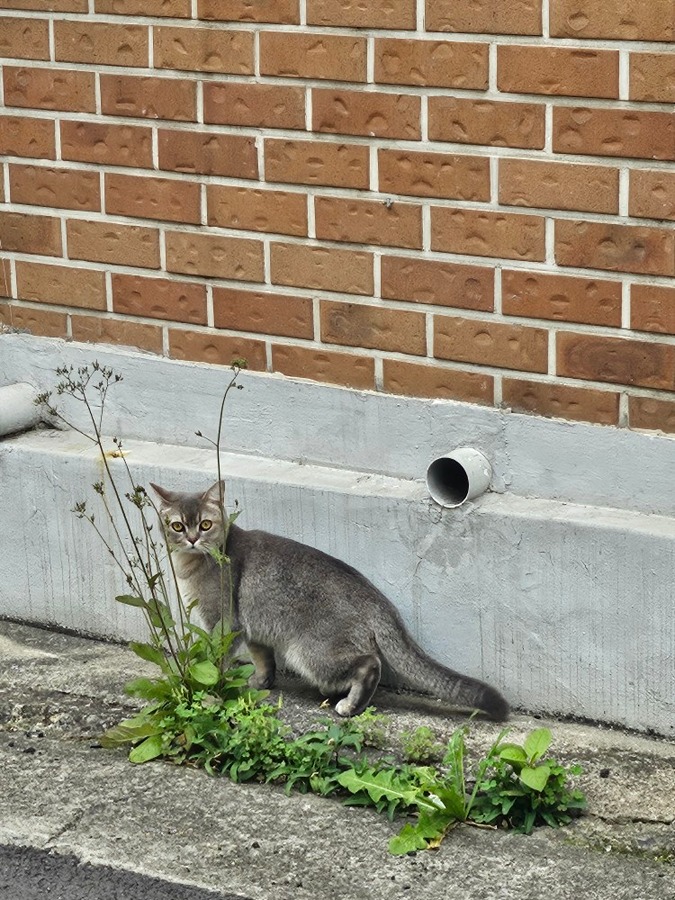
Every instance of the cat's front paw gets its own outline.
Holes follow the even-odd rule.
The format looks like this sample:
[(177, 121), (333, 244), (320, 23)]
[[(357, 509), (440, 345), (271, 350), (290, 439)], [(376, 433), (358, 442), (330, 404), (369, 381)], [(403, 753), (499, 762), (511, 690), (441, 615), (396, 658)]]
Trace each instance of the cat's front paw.
[(257, 690), (264, 690), (273, 688), (275, 680), (274, 674), (268, 673), (254, 673), (249, 679), (249, 686)]
[(344, 698), (339, 700), (335, 706), (335, 710), (338, 715), (342, 717), (350, 717), (354, 715), (355, 709), (352, 703), (349, 702), (348, 698)]

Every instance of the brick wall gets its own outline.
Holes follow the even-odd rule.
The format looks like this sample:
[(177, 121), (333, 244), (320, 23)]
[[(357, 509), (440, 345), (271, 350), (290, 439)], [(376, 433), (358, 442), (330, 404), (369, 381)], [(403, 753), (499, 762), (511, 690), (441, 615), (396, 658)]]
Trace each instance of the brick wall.
[(2, 59), (0, 238), (0, 320), (40, 334), (129, 345), (181, 359), (223, 363), (243, 354), (252, 368), (387, 392), (458, 399), (586, 421), (675, 432), (675, 51), (675, 0), (330, 0), (0, 0), (0, 55)]

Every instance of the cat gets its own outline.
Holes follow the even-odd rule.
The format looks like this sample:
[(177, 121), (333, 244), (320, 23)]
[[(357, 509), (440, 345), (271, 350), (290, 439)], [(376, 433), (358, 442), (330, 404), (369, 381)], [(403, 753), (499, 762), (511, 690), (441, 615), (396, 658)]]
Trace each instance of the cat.
[(259, 530), (246, 530), (232, 523), (229, 527), (225, 551), (231, 562), (230, 576), (222, 571), (210, 550), (223, 549), (222, 482), (217, 482), (206, 491), (193, 493), (172, 491), (151, 483), (159, 499), (158, 510), (184, 601), (198, 600), (197, 608), (206, 627), (213, 630), (229, 607), (229, 595), (223, 604), (223, 583), (232, 578), (232, 628), (242, 634), (256, 669), (250, 684), (261, 689), (274, 686), (276, 657), (334, 701), (337, 714), (344, 717), (359, 715), (369, 704), (380, 680), (383, 659), (407, 686), (429, 693), (460, 709), (477, 709), (500, 721), (508, 717), (509, 705), (497, 690), (476, 679), (456, 673), (428, 657), (408, 633), (397, 610), (385, 596), (357, 570), (334, 557), (299, 542)]

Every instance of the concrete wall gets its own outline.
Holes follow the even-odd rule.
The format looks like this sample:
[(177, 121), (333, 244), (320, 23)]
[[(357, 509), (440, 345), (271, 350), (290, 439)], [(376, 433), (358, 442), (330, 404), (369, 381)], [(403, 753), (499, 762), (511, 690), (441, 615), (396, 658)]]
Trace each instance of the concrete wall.
[[(293, 536), (335, 554), (361, 569), (396, 603), (414, 634), (433, 655), (449, 665), (499, 684), (514, 705), (543, 712), (575, 715), (673, 734), (675, 718), (675, 622), (672, 593), (675, 552), (674, 497), (667, 475), (673, 439), (555, 421), (542, 421), (456, 403), (393, 399), (245, 372), (227, 410), (223, 460), (230, 504), (236, 497), (244, 510), (239, 523)], [(90, 486), (102, 473), (93, 448), (75, 433), (40, 429), (0, 441), (0, 513), (4, 534), (0, 566), (0, 614), (118, 637), (139, 636), (143, 626), (135, 611), (113, 603), (125, 585), (88, 526), (69, 512), (75, 500), (95, 498)], [(136, 480), (197, 489), (215, 477), (215, 456), (193, 432), (213, 433), (218, 397), (225, 378), (211, 368), (151, 359), (136, 353), (99, 348), (96, 357), (125, 376), (111, 395), (107, 432), (123, 436)], [(462, 444), (480, 447), (496, 462), (495, 490), (458, 510), (442, 510), (428, 498), (423, 481), (424, 468), (437, 452)], [(55, 384), (54, 367), (64, 361), (79, 366), (92, 360), (91, 348), (19, 335), (0, 335), (0, 385), (27, 379), (43, 390)]]

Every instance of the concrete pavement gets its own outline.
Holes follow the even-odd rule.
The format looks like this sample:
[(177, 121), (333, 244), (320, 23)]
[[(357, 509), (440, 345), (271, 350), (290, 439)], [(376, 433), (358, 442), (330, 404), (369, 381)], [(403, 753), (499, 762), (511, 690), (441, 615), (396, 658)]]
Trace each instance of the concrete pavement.
[[(565, 763), (580, 762), (585, 770), (578, 783), (588, 796), (589, 814), (565, 829), (538, 829), (530, 836), (462, 826), (450, 833), (439, 850), (401, 858), (389, 856), (386, 843), (398, 827), (379, 814), (311, 796), (285, 796), (282, 789), (263, 785), (240, 785), (207, 776), (204, 772), (157, 762), (133, 767), (123, 752), (100, 749), (97, 735), (134, 709), (123, 691), (124, 682), (139, 674), (143, 664), (124, 647), (0, 621), (0, 847), (0, 872), (29, 870), (33, 864), (75, 865), (74, 861), (115, 869), (108, 879), (141, 876), (175, 883), (178, 897), (191, 900), (190, 889), (208, 890), (220, 898), (236, 896), (258, 900), (366, 900), (410, 898), (417, 900), (531, 900), (588, 897), (594, 900), (672, 900), (675, 895), (675, 745), (672, 741), (586, 725), (513, 716), (514, 736), (545, 723), (553, 732), (552, 753)], [(445, 737), (461, 722), (430, 701), (381, 691), (376, 696), (377, 707), (391, 716), (390, 739), (420, 724), (430, 724)], [(284, 716), (295, 727), (309, 726), (321, 714), (318, 697), (289, 679), (284, 686)], [(476, 723), (470, 745), (478, 751), (487, 747), (498, 731), (492, 723)], [(152, 898), (151, 883), (142, 880), (118, 894), (128, 900)], [(21, 899), (0, 876), (0, 898)], [(98, 892), (82, 895), (97, 900), (117, 895)]]

